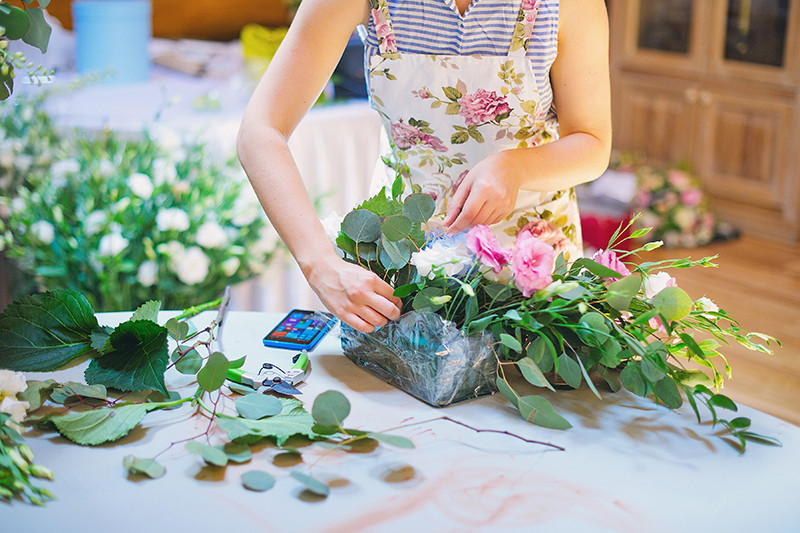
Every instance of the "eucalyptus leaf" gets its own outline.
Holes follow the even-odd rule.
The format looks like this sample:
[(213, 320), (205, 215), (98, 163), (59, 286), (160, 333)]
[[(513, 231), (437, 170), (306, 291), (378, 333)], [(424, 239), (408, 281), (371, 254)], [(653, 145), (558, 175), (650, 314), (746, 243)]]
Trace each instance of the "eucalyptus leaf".
[(21, 371), (48, 371), (58, 369), (75, 358), (85, 354), (91, 350), (91, 334), (99, 328), (92, 306), (81, 293), (73, 290), (59, 290), (20, 297), (7, 307), (0, 316), (0, 368)]
[(249, 462), (252, 458), (252, 453), (250, 447), (247, 445), (234, 442), (229, 442), (220, 448), (227, 456), (229, 462), (239, 464)]
[(327, 497), (330, 492), (330, 488), (325, 484), (309, 475), (294, 471), (295, 472), (291, 472), (291, 476), (304, 485), (306, 489), (318, 495)]
[(688, 294), (682, 289), (678, 287), (666, 287), (652, 298), (652, 304), (665, 319), (670, 322), (681, 319), (689, 315), (692, 309), (693, 303)]
[(281, 403), (276, 397), (254, 392), (240, 398), (235, 401), (235, 406), (239, 414), (244, 418), (254, 420), (258, 420), (265, 417), (275, 415), (280, 413), (282, 409)]
[(568, 421), (558, 414), (548, 400), (541, 396), (534, 396), (532, 395), (519, 398), (519, 410), (523, 417), (530, 422), (536, 425), (552, 429), (569, 429), (572, 425)]
[(133, 474), (140, 474), (155, 479), (162, 477), (166, 472), (166, 468), (153, 459), (147, 458), (138, 458), (132, 455), (128, 455), (123, 460), (123, 465), (126, 470)]
[(275, 484), (275, 477), (267, 472), (258, 470), (252, 470), (243, 474), (241, 478), (242, 485), (247, 489), (258, 492), (263, 492), (272, 488)]
[(530, 383), (538, 387), (545, 387), (551, 390), (555, 391), (555, 390), (546, 378), (543, 373), (532, 359), (526, 357), (519, 360), (517, 364), (524, 378)]
[(709, 404), (726, 409), (734, 412), (738, 412), (738, 407), (731, 399), (724, 395), (720, 394), (713, 394), (709, 400)]
[(348, 415), (350, 411), (350, 404), (346, 397), (341, 393), (333, 390), (329, 390), (319, 395), (315, 400), (312, 409), (312, 415), (315, 422), (319, 425), (341, 427), (344, 420)]
[(125, 391), (134, 391), (152, 389), (167, 394), (164, 378), (168, 360), (167, 341), (167, 329), (155, 323), (145, 320), (129, 321), (119, 325), (110, 336), (109, 341), (113, 349), (101, 357), (93, 359), (83, 375), (89, 384), (102, 384)]
[(403, 206), (403, 214), (407, 216), (410, 220), (416, 223), (426, 223), (434, 213), (435, 209), (435, 202), (431, 196), (423, 193), (416, 193), (408, 196), (404, 201)]
[(643, 397), (647, 394), (647, 385), (637, 367), (634, 363), (629, 363), (620, 371), (620, 379), (624, 387), (635, 395)]
[(56, 386), (51, 394), (51, 398), (54, 402), (62, 404), (77, 401), (81, 399), (93, 399), (105, 401), (108, 395), (106, 387), (102, 384), (88, 385), (82, 383), (69, 381)]
[[(171, 357), (171, 361), (175, 363), (176, 370), (182, 374), (191, 375), (196, 375), (202, 366), (203, 361), (201, 355), (193, 348), (189, 349), (189, 347), (183, 346), (174, 350)], [(185, 350), (189, 350), (181, 357), (181, 350)]]
[(170, 318), (166, 323), (165, 326), (167, 330), (170, 337), (177, 341), (180, 341), (186, 338), (189, 330), (189, 324), (186, 322), (181, 322), (174, 318)]
[(665, 377), (653, 383), (653, 393), (668, 407), (672, 409), (678, 409), (682, 404), (682, 398), (679, 389), (674, 381), (669, 377)]
[(227, 465), (228, 461), (228, 456), (221, 450), (212, 446), (195, 441), (188, 441), (186, 445), (187, 450), (202, 457), (206, 463), (215, 466), (222, 467)]
[(127, 404), (119, 406), (101, 408), (81, 412), (73, 411), (62, 415), (52, 416), (49, 419), (57, 428), (62, 435), (75, 443), (83, 445), (96, 445), (117, 440), (123, 437), (139, 424), (147, 413), (155, 407), (145, 404)]
[(30, 7), (25, 9), (30, 21), (30, 25), (28, 30), (22, 39), (26, 43), (39, 49), (42, 53), (46, 54), (52, 30), (45, 19), (43, 10), (40, 8), (34, 8)]
[(414, 448), (415, 446), (413, 442), (409, 439), (405, 437), (383, 433), (367, 433), (369, 437), (387, 444), (401, 448)]
[(381, 225), (380, 220), (377, 215), (365, 209), (357, 209), (347, 214), (342, 223), (342, 231), (351, 239), (357, 243), (364, 243), (377, 241), (381, 235)]
[(510, 402), (515, 406), (519, 408), (519, 396), (511, 388), (505, 379), (498, 375), (495, 382), (499, 392)]
[(413, 226), (412, 220), (407, 215), (394, 215), (392, 216), (386, 217), (382, 224), (381, 229), (384, 238), (390, 241), (395, 242), (409, 237)]
[(608, 286), (606, 298), (608, 305), (615, 309), (620, 311), (628, 309), (633, 298), (638, 292), (641, 286), (641, 278), (635, 275), (629, 275), (609, 284)]
[(641, 370), (644, 376), (648, 381), (653, 382), (658, 381), (662, 379), (666, 376), (666, 372), (649, 359), (646, 358), (641, 360), (640, 365)]
[(580, 388), (582, 372), (581, 374), (580, 364), (576, 360), (564, 353), (562, 353), (557, 360), (557, 374), (562, 377), (567, 384), (574, 389)]
[(220, 352), (214, 352), (209, 357), (205, 365), (197, 374), (197, 381), (199, 386), (205, 391), (210, 392), (217, 390), (222, 386), (225, 381), (229, 367), (229, 363), (226, 357)]
[(397, 242), (390, 241), (384, 236), (381, 240), (381, 245), (379, 253), (379, 258), (382, 265), (389, 270), (398, 270), (406, 265), (410, 261), (411, 255), (411, 248), (408, 240), (401, 240)]
[(518, 353), (522, 353), (522, 347), (519, 341), (514, 337), (506, 333), (502, 333), (500, 336), (500, 340), (503, 345), (509, 348), (509, 349)]

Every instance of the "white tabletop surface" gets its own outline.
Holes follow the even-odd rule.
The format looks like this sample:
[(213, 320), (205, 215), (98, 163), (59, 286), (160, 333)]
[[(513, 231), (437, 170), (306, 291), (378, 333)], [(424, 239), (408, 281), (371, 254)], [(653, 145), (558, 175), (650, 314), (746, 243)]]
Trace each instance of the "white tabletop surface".
[[(158, 458), (168, 471), (163, 478), (129, 480), (122, 464), (124, 456), (151, 457), (168, 448), (170, 443), (203, 433), (209, 423), (189, 406), (148, 414), (141, 427), (117, 442), (95, 447), (77, 446), (56, 434), (30, 431), (26, 436), (38, 462), (55, 470), (55, 482), (41, 482), (58, 497), (42, 509), (20, 503), (0, 504), (1, 531), (143, 531), (150, 528), (166, 531), (278, 531), (282, 532), (563, 531), (665, 532), (691, 530), (795, 532), (800, 515), (797, 497), (800, 492), (800, 428), (743, 406), (739, 414), (752, 418), (754, 430), (781, 439), (783, 447), (751, 445), (743, 456), (722, 440), (708, 424), (698, 424), (688, 408), (674, 412), (623, 392), (597, 400), (587, 390), (561, 391), (550, 396), (554, 405), (575, 427), (566, 431), (542, 429), (526, 423), (499, 394), (441, 409), (433, 408), (388, 385), (350, 362), (343, 354), (333, 333), (311, 354), (312, 373), (301, 389), (308, 409), (316, 395), (331, 389), (342, 391), (353, 405), (345, 426), (374, 431), (447, 416), (481, 429), (507, 430), (527, 438), (563, 446), (564, 452), (496, 433), (478, 433), (444, 420), (409, 426), (395, 432), (414, 441), (415, 449), (399, 449), (384, 444), (362, 453), (332, 452), (313, 446), (303, 448), (304, 464), (287, 466), (274, 459), (279, 450), (271, 445), (255, 446), (251, 462), (222, 468), (208, 466), (178, 443)], [(259, 340), (281, 315), (250, 312), (230, 312), (222, 337), (222, 350), (231, 358), (247, 355), (246, 369), (257, 370), (266, 359), (278, 363), (289, 359), (293, 352), (265, 349)], [(289, 473), (296, 468), (305, 473), (313, 462), (312, 474), (332, 487), (327, 500), (309, 495)], [(270, 471), (278, 483), (268, 492), (254, 493), (241, 487), (241, 474), (254, 469)], [(28, 375), (29, 379), (81, 380), (84, 364), (60, 372)], [(196, 387), (172, 369), (166, 374), (168, 386), (187, 396)], [(114, 325), (128, 317), (124, 313), (99, 315), (101, 324)], [(214, 316), (206, 312), (197, 323)]]

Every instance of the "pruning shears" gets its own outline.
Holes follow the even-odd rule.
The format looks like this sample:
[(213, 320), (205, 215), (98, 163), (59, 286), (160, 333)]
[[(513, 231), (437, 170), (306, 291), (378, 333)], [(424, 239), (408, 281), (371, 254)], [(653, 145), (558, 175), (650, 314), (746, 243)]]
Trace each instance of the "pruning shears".
[(227, 373), (227, 379), (234, 382), (251, 388), (257, 392), (264, 392), (273, 391), (285, 395), (295, 395), (303, 393), (295, 387), (306, 378), (310, 370), (310, 365), (307, 351), (303, 350), (292, 357), (292, 367), (286, 372), (273, 363), (264, 363), (256, 376), (246, 373), (242, 368), (229, 369)]

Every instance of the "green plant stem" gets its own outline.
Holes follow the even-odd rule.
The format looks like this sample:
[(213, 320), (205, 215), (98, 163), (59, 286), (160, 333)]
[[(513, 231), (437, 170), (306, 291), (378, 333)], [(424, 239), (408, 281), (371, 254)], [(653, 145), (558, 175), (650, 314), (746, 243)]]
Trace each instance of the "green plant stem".
[(218, 299), (208, 302), (187, 308), (183, 310), (181, 314), (175, 317), (176, 320), (179, 320), (195, 316), (206, 310), (213, 309), (220, 305), (222, 302), (223, 298), (218, 298)]

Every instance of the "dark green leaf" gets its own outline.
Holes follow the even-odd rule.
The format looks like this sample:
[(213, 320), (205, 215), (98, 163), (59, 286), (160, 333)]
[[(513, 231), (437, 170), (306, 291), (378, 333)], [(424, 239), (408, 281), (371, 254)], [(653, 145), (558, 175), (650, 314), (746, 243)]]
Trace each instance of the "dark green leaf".
[(212, 446), (195, 441), (191, 441), (186, 444), (187, 450), (202, 457), (208, 464), (221, 467), (226, 466), (228, 462), (228, 456), (221, 450)]
[(496, 317), (494, 315), (490, 315), (480, 319), (471, 321), (468, 325), (467, 329), (470, 334), (482, 331), (484, 331), (487, 327)]
[(553, 407), (547, 399), (541, 396), (534, 396), (532, 395), (519, 398), (519, 408), (520, 412), (525, 419), (534, 424), (543, 427), (554, 429), (567, 429), (572, 427), (570, 423), (555, 411)]
[(381, 230), (385, 239), (395, 242), (406, 238), (410, 235), (413, 225), (412, 219), (405, 215), (394, 215), (385, 218), (381, 226)]
[(147, 458), (138, 458), (132, 455), (128, 455), (123, 460), (123, 465), (130, 473), (144, 475), (153, 479), (161, 478), (166, 472), (166, 468), (153, 459)]
[(245, 362), (246, 358), (246, 356), (242, 356), (241, 358), (229, 362), (229, 369), (234, 369), (241, 368)]
[(256, 470), (252, 470), (243, 474), (241, 478), (242, 485), (246, 488), (253, 491), (260, 492), (266, 491), (272, 488), (275, 483), (275, 477), (264, 471)]
[(145, 404), (129, 404), (116, 407), (109, 407), (80, 412), (73, 411), (63, 415), (54, 416), (49, 418), (63, 436), (81, 445), (96, 445), (116, 440), (126, 435), (139, 424), (149, 410), (155, 407)]
[(591, 259), (585, 258), (580, 258), (573, 263), (573, 266), (585, 268), (595, 275), (602, 278), (623, 278), (623, 274), (602, 265)]
[(732, 427), (738, 429), (742, 429), (750, 427), (751, 423), (751, 419), (744, 417), (737, 417), (730, 421), (729, 424)]
[(612, 392), (617, 392), (622, 388), (622, 384), (620, 379), (617, 373), (613, 371), (608, 368), (602, 366), (597, 369), (601, 377), (605, 380), (609, 387)]
[(628, 363), (622, 370), (620, 373), (620, 378), (624, 387), (632, 393), (644, 397), (647, 393), (647, 385), (636, 365), (632, 363)]
[(562, 377), (569, 387), (576, 389), (580, 386), (581, 380), (581, 370), (578, 362), (563, 352), (557, 359), (557, 374)]
[(682, 289), (678, 287), (666, 287), (652, 298), (653, 305), (667, 321), (672, 321), (679, 320), (687, 316), (692, 311), (693, 302), (687, 293)]
[(291, 472), (291, 476), (303, 484), (307, 490), (321, 496), (329, 496), (330, 490), (328, 486), (320, 481), (306, 474), (294, 471), (296, 472)]
[(435, 209), (435, 203), (433, 199), (430, 195), (422, 193), (416, 193), (409, 196), (404, 200), (403, 207), (403, 212), (413, 223), (426, 223), (433, 214)]
[(188, 375), (196, 375), (202, 366), (203, 360), (199, 353), (194, 348), (190, 349), (187, 345), (180, 348), (184, 350), (189, 349), (182, 357), (178, 347), (172, 352), (171, 360), (175, 363), (175, 367), (178, 372)]
[(148, 320), (157, 323), (159, 310), (160, 312), (161, 302), (156, 300), (150, 300), (141, 305), (140, 307), (135, 310), (130, 320), (132, 321), (141, 320)]
[(655, 363), (646, 358), (641, 360), (640, 368), (645, 378), (650, 382), (654, 382), (658, 381), (662, 379), (666, 376), (666, 372)]
[(319, 425), (341, 427), (344, 420), (348, 415), (350, 411), (350, 404), (346, 397), (341, 393), (333, 390), (329, 390), (319, 395), (315, 400), (312, 409), (312, 415), (315, 422)]
[(153, 389), (167, 394), (164, 377), (168, 361), (167, 340), (167, 329), (152, 322), (143, 320), (125, 322), (118, 326), (110, 336), (109, 341), (113, 349), (101, 357), (93, 359), (84, 374), (87, 383), (104, 385), (125, 391)]
[(247, 419), (256, 420), (281, 413), (282, 408), (281, 402), (276, 397), (254, 392), (240, 398), (235, 401), (235, 406), (239, 415)]
[(738, 407), (731, 399), (724, 395), (720, 394), (715, 394), (709, 399), (709, 403), (715, 406), (723, 408), (734, 412), (738, 412)]
[(38, 8), (29, 8), (26, 10), (30, 21), (30, 26), (27, 32), (23, 38), (24, 42), (39, 49), (43, 53), (47, 52), (48, 45), (52, 30), (46, 21), (42, 9)]
[(693, 353), (695, 356), (703, 358), (705, 357), (705, 353), (700, 347), (691, 335), (684, 333), (679, 333), (679, 336), (686, 346), (689, 352)]
[(551, 390), (555, 390), (546, 378), (542, 372), (533, 360), (527, 357), (518, 360), (517, 364), (524, 378), (530, 383), (538, 387), (545, 387)]
[(669, 377), (665, 377), (653, 383), (653, 392), (666, 406), (672, 409), (678, 409), (682, 404), (682, 398), (679, 390), (675, 382)]
[(226, 379), (229, 366), (229, 362), (221, 352), (214, 352), (209, 357), (204, 367), (198, 372), (197, 377), (198, 384), (204, 391), (211, 392), (217, 390), (222, 386)]
[(109, 341), (110, 336), (115, 329), (107, 326), (102, 326), (91, 334), (91, 347), (101, 355), (107, 353), (113, 349)]
[(80, 292), (69, 290), (60, 290), (22, 297), (10, 304), (0, 316), (0, 368), (23, 371), (46, 371), (58, 369), (71, 360), (88, 352), (91, 348), (91, 334), (99, 328), (91, 305)]
[(342, 225), (342, 231), (350, 238), (357, 243), (364, 243), (377, 241), (381, 235), (381, 225), (380, 220), (376, 214), (364, 209), (357, 209), (347, 214), (344, 219)]
[(23, 38), (30, 28), (30, 19), (24, 10), (3, 2), (0, 6), (0, 25), (6, 29), (4, 37), (10, 40), (17, 40)]
[(414, 448), (415, 446), (413, 442), (409, 439), (401, 436), (382, 433), (369, 433), (367, 434), (370, 438), (401, 448)]

